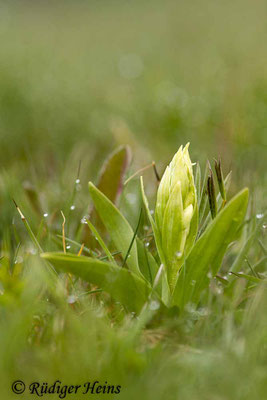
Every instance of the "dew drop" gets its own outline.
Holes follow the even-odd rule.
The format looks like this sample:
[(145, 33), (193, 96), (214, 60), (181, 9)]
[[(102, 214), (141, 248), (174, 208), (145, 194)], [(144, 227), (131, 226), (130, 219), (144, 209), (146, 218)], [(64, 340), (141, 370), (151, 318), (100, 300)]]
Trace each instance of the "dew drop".
[(256, 214), (256, 216), (257, 219), (261, 219), (265, 216), (264, 215), (263, 213), (260, 213)]
[(82, 225), (83, 224), (86, 224), (87, 223), (86, 218), (86, 216), (84, 216), (81, 220)]
[(262, 226), (263, 229), (266, 229), (267, 228), (267, 224), (265, 222)]
[(75, 210), (75, 205), (72, 205), (70, 208), (70, 210), (73, 210), (71, 211)]
[(80, 183), (80, 179), (78, 179), (80, 178), (76, 179), (75, 183), (78, 184)]
[(49, 217), (48, 216), (48, 213), (44, 213), (43, 216), (45, 218)]
[(67, 249), (69, 250), (71, 247), (70, 245), (67, 245), (66, 248)]
[(175, 253), (175, 254), (177, 258), (181, 258), (182, 254), (183, 253), (179, 251)]
[(147, 241), (145, 244), (145, 247), (149, 247), (150, 245), (149, 241), (148, 243)]

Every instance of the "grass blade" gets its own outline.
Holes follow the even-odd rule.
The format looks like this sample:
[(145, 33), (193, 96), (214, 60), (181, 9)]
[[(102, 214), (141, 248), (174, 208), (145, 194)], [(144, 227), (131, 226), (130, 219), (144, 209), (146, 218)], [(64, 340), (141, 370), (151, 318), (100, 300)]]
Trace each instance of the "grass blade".
[(99, 244), (100, 245), (107, 256), (110, 262), (113, 262), (115, 265), (115, 262), (114, 258), (107, 247), (100, 235), (96, 228), (93, 225), (90, 221), (91, 220), (86, 219), (86, 221), (90, 229), (97, 240)]

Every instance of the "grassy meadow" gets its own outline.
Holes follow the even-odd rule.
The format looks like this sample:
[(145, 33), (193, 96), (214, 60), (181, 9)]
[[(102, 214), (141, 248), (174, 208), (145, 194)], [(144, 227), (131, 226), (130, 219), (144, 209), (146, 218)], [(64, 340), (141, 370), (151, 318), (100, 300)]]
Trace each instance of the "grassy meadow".
[[(11, 392), (12, 381), (55, 383), (56, 379), (67, 385), (77, 385), (95, 381), (121, 386), (120, 394), (66, 394), (66, 399), (80, 400), (85, 398), (194, 400), (265, 399), (267, 391), (266, 195), (267, 191), (266, 157), (267, 137), (267, 48), (266, 5), (264, 1), (174, 1), (71, 0), (41, 1), (0, 1), (0, 136), (1, 140), (0, 197), (0, 354), (1, 398), (6, 400), (18, 398), (37, 399), (38, 395), (26, 392), (20, 395)], [(64, 250), (63, 233), (67, 253), (78, 253), (84, 242), (83, 256), (93, 254), (95, 258), (110, 256), (91, 236), (85, 218), (93, 211), (87, 182), (100, 183), (105, 161), (115, 149), (127, 147), (125, 173), (119, 177), (125, 180), (154, 161), (160, 177), (180, 146), (189, 142), (192, 162), (199, 162), (203, 181), (206, 162), (221, 158), (224, 176), (232, 170), (229, 199), (245, 187), (249, 187), (250, 197), (245, 220), (234, 241), (230, 243), (220, 271), (220, 279), (211, 279), (198, 304), (188, 303), (183, 312), (177, 307), (167, 307), (153, 303), (140, 313), (131, 312), (101, 288), (67, 273), (54, 276), (38, 253)], [(142, 174), (150, 206), (154, 208), (158, 182), (151, 167), (139, 173), (126, 184), (116, 203), (134, 232), (138, 224), (142, 201), (138, 178)], [(137, 235), (149, 248), (157, 261), (157, 252), (148, 218), (143, 213)], [(102, 224), (97, 224), (118, 265), (125, 264)], [(104, 185), (112, 192), (118, 173), (113, 171)], [(14, 199), (35, 236), (30, 234), (14, 204)], [(60, 398), (58, 394), (43, 394), (44, 399)], [(210, 219), (208, 205), (203, 215)], [(234, 264), (235, 274), (228, 275)]]

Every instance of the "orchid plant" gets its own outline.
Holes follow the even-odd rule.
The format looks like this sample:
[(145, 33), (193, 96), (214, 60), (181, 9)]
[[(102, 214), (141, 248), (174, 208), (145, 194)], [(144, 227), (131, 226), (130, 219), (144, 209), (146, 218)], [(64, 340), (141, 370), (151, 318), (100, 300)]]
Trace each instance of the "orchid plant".
[[(209, 167), (201, 183), (201, 172), (198, 163), (194, 168), (190, 158), (187, 143), (185, 147), (181, 146), (166, 169), (158, 186), (155, 209), (152, 215), (145, 192), (143, 178), (140, 179), (140, 188), (145, 212), (151, 225), (155, 244), (154, 251), (149, 251), (138, 234), (138, 227), (134, 230), (115, 204), (115, 197), (101, 191), (101, 182), (96, 186), (90, 182), (89, 189), (94, 207), (91, 214), (100, 219), (117, 251), (117, 255), (112, 254), (106, 241), (94, 224), (92, 217), (85, 221), (105, 254), (106, 259), (99, 259), (93, 251), (87, 256), (59, 252), (41, 253), (41, 257), (50, 263), (57, 271), (69, 273), (97, 286), (108, 293), (128, 310), (139, 313), (145, 305), (152, 301), (167, 307), (177, 306), (181, 311), (190, 303), (199, 304), (208, 290), (211, 279), (220, 278), (219, 271), (228, 246), (240, 236), (248, 204), (248, 188), (244, 189), (230, 200), (225, 199), (230, 176), (223, 178), (220, 162), (215, 162), (215, 175)], [(105, 173), (108, 174), (108, 168), (121, 151), (127, 152), (124, 147), (114, 154), (108, 162)], [(214, 178), (218, 181), (219, 192), (216, 196)], [(116, 184), (119, 189), (122, 182), (117, 180)], [(122, 157), (121, 166), (125, 164)]]

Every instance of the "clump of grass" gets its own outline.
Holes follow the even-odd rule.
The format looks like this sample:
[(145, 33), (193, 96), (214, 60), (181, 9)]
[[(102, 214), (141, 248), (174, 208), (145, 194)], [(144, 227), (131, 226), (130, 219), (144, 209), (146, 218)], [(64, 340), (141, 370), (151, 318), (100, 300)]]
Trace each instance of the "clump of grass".
[[(101, 191), (91, 183), (90, 190), (94, 203), (85, 219), (78, 215), (79, 224), (72, 214), (68, 222), (71, 237), (67, 237), (58, 211), (58, 223), (45, 223), (38, 238), (19, 207), (19, 212), (32, 244), (20, 239), (20, 244), (13, 253), (13, 238), (9, 235), (3, 243), (0, 276), (2, 286), (0, 323), (1, 331), (1, 373), (7, 385), (3, 389), (5, 398), (13, 398), (9, 388), (13, 380), (20, 378), (26, 382), (43, 380), (53, 383), (57, 378), (68, 384), (92, 381), (108, 382), (122, 385), (120, 397), (130, 399), (138, 396), (148, 399), (184, 398), (211, 398), (218, 395), (224, 398), (251, 398), (256, 388), (258, 399), (265, 393), (266, 385), (262, 372), (267, 361), (264, 346), (266, 334), (266, 309), (265, 270), (266, 253), (263, 227), (264, 213), (255, 217), (249, 209), (244, 219), (246, 204), (243, 191), (232, 200), (227, 197), (227, 177), (222, 181), (215, 167), (214, 182), (218, 178), (218, 192), (213, 194), (212, 201), (217, 203), (217, 214), (213, 217), (209, 208), (208, 173), (201, 178), (200, 168), (196, 164), (194, 180), (199, 220), (193, 246), (182, 265), (177, 268), (179, 290), (168, 288), (167, 273), (156, 242), (155, 229), (146, 198), (142, 214), (138, 203), (133, 205), (139, 215), (133, 228), (105, 193), (118, 202), (117, 192), (126, 179), (124, 166), (127, 153), (123, 148), (115, 152), (102, 172), (98, 182), (106, 182)], [(235, 223), (234, 244), (229, 233), (221, 239), (216, 235), (225, 225), (231, 229)], [(217, 267), (207, 259), (211, 246), (216, 246), (215, 258)], [(240, 381), (244, 381), (249, 373), (253, 383), (245, 385), (240, 392)], [(110, 176), (112, 165), (119, 175), (114, 181), (104, 178)], [(94, 236), (88, 236), (87, 222)], [(56, 269), (57, 275), (51, 273), (51, 265)], [(47, 269), (43, 261), (50, 262)], [(153, 228), (147, 225), (150, 218)], [(70, 252), (69, 244), (76, 251)], [(57, 251), (48, 253), (51, 247)], [(217, 261), (221, 247), (223, 252)]]

